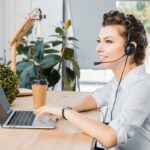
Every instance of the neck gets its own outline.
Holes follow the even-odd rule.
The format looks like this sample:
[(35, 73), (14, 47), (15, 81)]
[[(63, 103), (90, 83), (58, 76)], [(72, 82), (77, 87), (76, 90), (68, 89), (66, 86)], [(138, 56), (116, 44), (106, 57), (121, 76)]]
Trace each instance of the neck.
[[(124, 67), (124, 64), (119, 64), (119, 65), (112, 69), (112, 70), (114, 73), (118, 81), (119, 81)], [(128, 60), (123, 74), (122, 80), (123, 78), (124, 80), (124, 78), (130, 71), (136, 67), (138, 66), (134, 63), (132, 64), (128, 63), (130, 62)]]

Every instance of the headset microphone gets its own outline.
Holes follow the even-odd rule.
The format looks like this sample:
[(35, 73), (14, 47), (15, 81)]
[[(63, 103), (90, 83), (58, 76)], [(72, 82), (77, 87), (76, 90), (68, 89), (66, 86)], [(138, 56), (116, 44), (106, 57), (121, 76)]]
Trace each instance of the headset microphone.
[(104, 63), (110, 63), (115, 62), (119, 60), (127, 54), (125, 54), (123, 55), (117, 59), (112, 61), (100, 62), (94, 62), (94, 65), (98, 65)]

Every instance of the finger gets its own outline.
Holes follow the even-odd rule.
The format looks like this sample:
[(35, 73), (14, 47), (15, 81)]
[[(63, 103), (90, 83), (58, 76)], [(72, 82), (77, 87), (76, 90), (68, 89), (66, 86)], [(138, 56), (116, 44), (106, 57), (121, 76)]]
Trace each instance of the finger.
[(49, 107), (44, 107), (40, 109), (36, 114), (38, 118), (41, 118), (46, 115), (52, 114)]
[(42, 106), (44, 107), (40, 107), (39, 109), (35, 109), (33, 110), (35, 114), (39, 113), (41, 110), (45, 109), (46, 106)]
[(49, 120), (54, 120), (55, 121), (56, 120), (56, 116), (52, 114), (49, 115)]
[(36, 116), (37, 115), (40, 114), (44, 112), (46, 112), (47, 108), (47, 106), (44, 106), (35, 111)]
[(45, 116), (49, 115), (49, 113), (45, 112), (43, 112), (43, 113), (36, 115), (38, 119), (41, 119)]
[(41, 118), (46, 115), (49, 115), (50, 113), (48, 109), (49, 108), (43, 108), (45, 109), (41, 109), (38, 113), (37, 111), (36, 116), (39, 118)]

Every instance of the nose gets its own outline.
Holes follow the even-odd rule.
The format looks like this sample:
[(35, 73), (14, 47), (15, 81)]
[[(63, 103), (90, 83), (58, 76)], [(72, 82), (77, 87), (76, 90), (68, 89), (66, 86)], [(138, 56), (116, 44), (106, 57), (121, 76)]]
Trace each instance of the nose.
[(101, 43), (98, 43), (96, 49), (96, 51), (97, 53), (102, 52), (104, 51), (103, 47)]

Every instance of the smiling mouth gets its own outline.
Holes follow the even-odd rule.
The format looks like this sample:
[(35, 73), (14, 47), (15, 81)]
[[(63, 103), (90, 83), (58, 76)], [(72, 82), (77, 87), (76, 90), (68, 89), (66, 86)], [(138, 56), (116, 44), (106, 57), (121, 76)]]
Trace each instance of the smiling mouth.
[(109, 57), (100, 55), (99, 57), (101, 61), (103, 61), (107, 59)]

